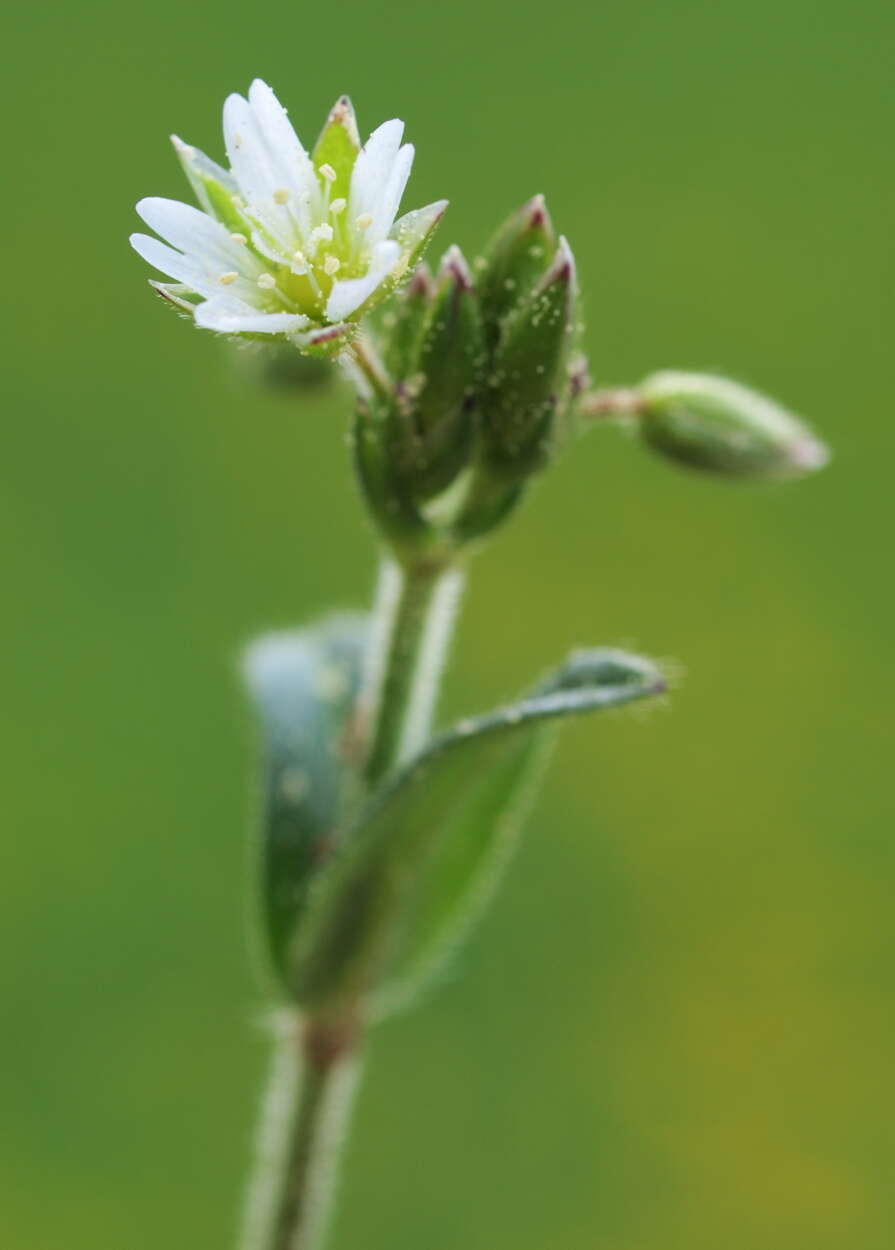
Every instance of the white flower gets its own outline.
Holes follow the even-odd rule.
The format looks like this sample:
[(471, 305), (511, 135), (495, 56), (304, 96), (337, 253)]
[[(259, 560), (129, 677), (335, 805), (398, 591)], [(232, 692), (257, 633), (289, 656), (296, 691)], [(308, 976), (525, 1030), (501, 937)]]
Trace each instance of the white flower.
[(402, 144), (403, 123), (393, 119), (380, 126), (361, 149), (351, 102), (343, 96), (333, 108), (312, 155), (307, 154), (271, 88), (255, 79), (246, 99), (233, 93), (224, 104), (224, 138), (231, 169), (223, 169), (198, 150), (173, 137), (175, 147), (202, 208), (152, 196), (139, 202), (136, 209), (147, 225), (168, 242), (143, 234), (131, 235), (131, 244), (144, 259), (176, 282), (152, 284), (164, 297), (193, 316), (197, 325), (228, 335), (286, 335), (302, 349), (314, 353), (338, 351), (352, 336), (358, 320), (391, 291), (417, 261), (448, 202), (439, 201), (395, 219), (413, 161), (414, 147)]

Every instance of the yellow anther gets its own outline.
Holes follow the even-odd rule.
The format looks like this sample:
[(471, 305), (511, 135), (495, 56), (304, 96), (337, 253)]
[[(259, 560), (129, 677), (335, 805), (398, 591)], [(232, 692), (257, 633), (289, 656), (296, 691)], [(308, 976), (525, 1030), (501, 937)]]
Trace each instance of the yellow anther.
[(339, 215), (344, 211), (347, 205), (346, 199), (341, 197), (332, 201), (329, 207), (329, 210), (332, 215)]
[(326, 274), (332, 276), (338, 272), (341, 262), (337, 257), (331, 255), (326, 257), (323, 267)]
[(335, 169), (329, 163), (325, 163), (319, 167), (319, 174), (330, 183), (334, 182), (337, 176)]
[(333, 237), (333, 227), (327, 223), (323, 223), (311, 229), (310, 236), (311, 241), (315, 243), (323, 241), (330, 242)]
[(224, 285), (230, 285), (239, 277), (238, 273), (234, 271), (228, 271), (220, 275), (218, 281)]
[(286, 188), (279, 188), (274, 191), (273, 196), (274, 202), (279, 205), (285, 205), (288, 201), (290, 197), (290, 191)]
[(233, 232), (230, 236), (231, 240), (239, 244), (247, 245), (247, 237), (243, 234), (239, 232)]
[(367, 230), (373, 223), (374, 217), (369, 213), (363, 213), (356, 218), (356, 227), (361, 230)]
[(307, 264), (304, 252), (299, 249), (292, 253), (292, 260), (299, 265)]
[(262, 273), (257, 279), (257, 284), (259, 288), (266, 290), (273, 289), (276, 285), (276, 281), (272, 274), (266, 273)]

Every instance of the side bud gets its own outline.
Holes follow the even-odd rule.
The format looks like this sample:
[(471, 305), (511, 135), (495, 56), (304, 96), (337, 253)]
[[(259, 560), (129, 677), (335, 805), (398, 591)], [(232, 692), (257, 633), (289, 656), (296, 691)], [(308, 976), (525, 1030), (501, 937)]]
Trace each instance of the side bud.
[(537, 284), (517, 301), (502, 322), (483, 401), (483, 434), (488, 462), (509, 479), (519, 482), (541, 467), (548, 458), (554, 441), (555, 425), (568, 391), (568, 369), (578, 318), (578, 291), (574, 258), (566, 240), (561, 238), (555, 254)]
[(666, 371), (649, 376), (636, 391), (640, 433), (650, 447), (667, 458), (691, 467), (737, 479), (774, 481), (799, 477), (825, 466), (830, 456), (827, 448), (804, 423), (773, 400), (736, 382), (710, 375)]

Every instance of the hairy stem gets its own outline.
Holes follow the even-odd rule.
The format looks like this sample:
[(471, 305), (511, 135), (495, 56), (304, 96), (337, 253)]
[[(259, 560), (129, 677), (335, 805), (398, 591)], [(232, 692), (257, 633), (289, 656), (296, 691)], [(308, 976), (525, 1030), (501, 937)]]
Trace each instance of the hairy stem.
[(277, 1040), (256, 1150), (255, 1171), (246, 1206), (240, 1250), (320, 1250), (327, 1231), (342, 1145), (352, 1107), (359, 1067), (357, 1035), (290, 1013)]
[(369, 721), (366, 781), (372, 788), (389, 770), (415, 753), (425, 741), (430, 730), (442, 668), (445, 659), (463, 578), (459, 569), (430, 563), (404, 568), (388, 560), (383, 563), (374, 618), (374, 633), (365, 697)]

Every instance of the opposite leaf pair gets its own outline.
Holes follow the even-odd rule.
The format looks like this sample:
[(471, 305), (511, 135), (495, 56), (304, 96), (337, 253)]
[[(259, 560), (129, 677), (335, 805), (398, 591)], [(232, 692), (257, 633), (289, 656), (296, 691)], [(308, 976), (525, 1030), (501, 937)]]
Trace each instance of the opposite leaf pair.
[(246, 675), (260, 715), (266, 755), (266, 803), (263, 848), (264, 903), (272, 959), (284, 993), (299, 1005), (337, 1012), (356, 1002), (376, 1011), (408, 995), (456, 944), (487, 898), (512, 847), (552, 736), (552, 720), (577, 713), (618, 706), (663, 691), (664, 679), (653, 663), (610, 648), (576, 653), (528, 695), (483, 717), (465, 721), (439, 736), (370, 795), (360, 795), (357, 704), (367, 642), (365, 618), (337, 616), (310, 630), (261, 638), (247, 652)]

